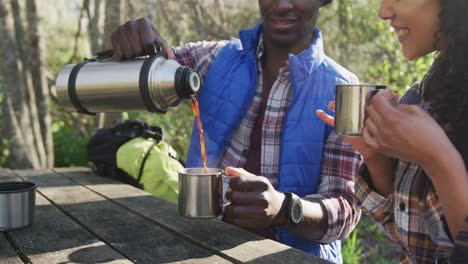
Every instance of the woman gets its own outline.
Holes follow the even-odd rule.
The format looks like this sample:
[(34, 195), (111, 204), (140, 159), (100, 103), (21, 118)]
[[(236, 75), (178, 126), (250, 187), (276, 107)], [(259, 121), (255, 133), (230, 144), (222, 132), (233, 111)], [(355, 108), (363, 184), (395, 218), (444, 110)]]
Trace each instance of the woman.
[[(443, 263), (449, 260), (453, 263), (468, 263), (468, 188), (468, 0), (382, 0), (379, 12), (380, 18), (390, 21), (402, 46), (404, 55), (409, 61), (436, 51), (436, 59), (421, 83), (410, 88), (400, 100), (397, 107), (392, 106), (393, 94), (388, 90), (376, 94), (366, 109), (368, 115), (362, 137), (347, 137), (348, 141), (362, 154), (365, 163), (360, 169), (356, 187), (356, 195), (360, 208), (378, 223), (390, 238), (401, 245), (403, 252), (401, 263)], [(316, 114), (328, 124), (333, 124), (333, 119), (320, 110)]]

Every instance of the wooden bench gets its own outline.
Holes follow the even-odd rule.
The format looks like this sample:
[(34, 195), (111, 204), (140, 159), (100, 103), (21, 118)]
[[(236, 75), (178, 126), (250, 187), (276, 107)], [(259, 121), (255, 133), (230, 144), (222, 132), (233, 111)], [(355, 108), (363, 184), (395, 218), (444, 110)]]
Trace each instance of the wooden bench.
[(176, 205), (157, 198), (143, 191), (128, 185), (95, 175), (92, 171), (86, 168), (62, 168), (51, 170), (18, 170), (0, 169), (0, 182), (11, 181), (30, 181), (38, 184), (36, 195), (35, 220), (33, 225), (23, 229), (0, 233), (0, 264), (24, 263), (197, 263), (329, 263), (321, 259), (279, 243), (255, 235), (216, 219), (200, 220), (186, 218), (178, 216)]

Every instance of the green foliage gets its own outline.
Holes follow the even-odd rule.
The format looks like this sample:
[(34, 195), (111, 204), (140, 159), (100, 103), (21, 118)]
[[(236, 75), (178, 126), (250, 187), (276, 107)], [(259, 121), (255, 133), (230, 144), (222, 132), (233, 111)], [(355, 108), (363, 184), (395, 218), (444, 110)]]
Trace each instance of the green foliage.
[[(3, 100), (3, 80), (1, 78), (0, 76), (0, 106)], [(0, 118), (2, 118), (2, 115), (0, 115)], [(1, 112), (1, 108), (0, 110)]]
[(88, 164), (86, 150), (86, 146), (89, 136), (84, 137), (79, 135), (76, 128), (69, 123), (64, 120), (58, 120), (53, 123), (53, 138), (54, 142), (55, 164), (56, 167), (76, 166), (87, 166)]
[(6, 138), (2, 138), (0, 144), (0, 168), (3, 167), (9, 155), (9, 142)]
[(391, 241), (375, 223), (372, 219), (363, 214), (361, 217), (360, 221), (350, 237), (346, 239), (343, 248), (343, 252), (346, 251), (347, 257), (343, 256), (344, 263), (351, 263), (345, 258), (356, 259), (353, 255), (353, 251), (347, 249), (348, 245), (348, 239), (353, 238), (355, 232), (357, 233), (356, 238), (359, 244), (361, 250), (358, 255), (361, 258), (359, 262), (354, 263), (388, 264), (395, 264), (399, 263), (400, 250), (398, 246)]
[(328, 55), (349, 69), (357, 75), (362, 83), (372, 83), (385, 84), (401, 94), (411, 85), (421, 80), (433, 60), (430, 55), (413, 61), (408, 61), (404, 58), (401, 47), (394, 32), (390, 27), (390, 22), (381, 20), (377, 16), (380, 1), (358, 0), (338, 0), (329, 7), (322, 9), (318, 24), (321, 28), (325, 39), (325, 47)]
[(352, 233), (349, 238), (346, 239), (343, 245), (342, 250), (342, 254), (343, 260), (345, 264), (359, 264), (363, 262), (361, 262), (363, 249), (360, 244), (361, 244), (361, 240), (357, 237), (358, 231), (356, 228)]
[[(43, 31), (44, 36), (43, 40), (47, 46), (47, 54), (46, 61), (48, 70), (51, 74), (51, 78), (57, 75), (59, 71), (65, 64), (70, 63), (70, 60), (73, 55), (75, 42), (75, 36), (78, 29), (78, 24), (79, 10), (77, 10), (66, 1), (54, 1), (52, 5), (50, 1), (47, 7), (47, 14), (49, 15), (43, 17), (44, 21), (43, 23), (48, 26), (43, 28), (44, 32)], [(76, 63), (81, 60), (86, 56), (89, 56), (89, 42), (82, 37), (78, 39), (77, 61), (72, 61), (72, 63)], [(82, 32), (86, 31), (83, 27)]]

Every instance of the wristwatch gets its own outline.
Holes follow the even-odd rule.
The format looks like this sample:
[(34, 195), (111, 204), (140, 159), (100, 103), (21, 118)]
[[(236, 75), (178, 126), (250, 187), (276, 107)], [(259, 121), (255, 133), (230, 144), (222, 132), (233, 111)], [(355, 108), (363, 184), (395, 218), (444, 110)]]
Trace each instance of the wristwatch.
[(285, 206), (284, 210), (285, 216), (289, 223), (293, 225), (297, 225), (298, 224), (302, 221), (303, 215), (302, 205), (301, 200), (296, 194), (289, 192), (284, 192), (285, 196), (285, 199), (283, 203)]

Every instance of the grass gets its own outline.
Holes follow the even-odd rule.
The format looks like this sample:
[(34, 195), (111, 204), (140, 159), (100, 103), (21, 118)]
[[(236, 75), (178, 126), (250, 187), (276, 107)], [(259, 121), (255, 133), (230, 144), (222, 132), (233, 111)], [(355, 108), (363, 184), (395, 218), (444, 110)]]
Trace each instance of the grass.
[(343, 260), (345, 264), (359, 264), (363, 263), (380, 264), (395, 264), (399, 263), (399, 258), (400, 252), (399, 247), (390, 240), (371, 219), (364, 215), (362, 215), (359, 223), (356, 228), (348, 238), (343, 241), (343, 249), (342, 247)]

